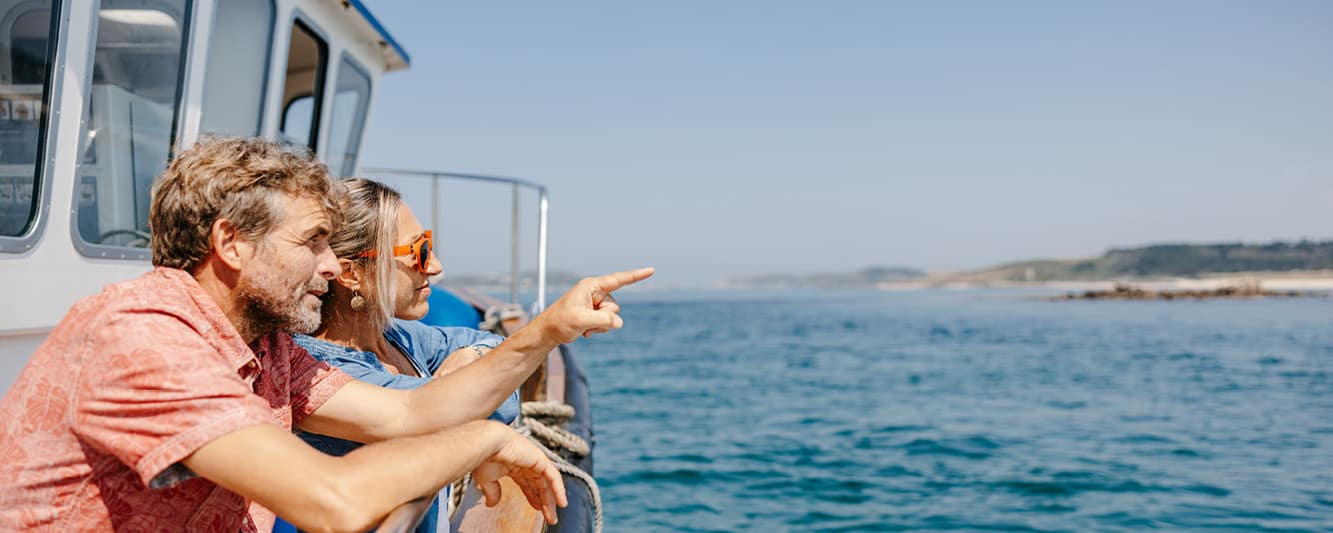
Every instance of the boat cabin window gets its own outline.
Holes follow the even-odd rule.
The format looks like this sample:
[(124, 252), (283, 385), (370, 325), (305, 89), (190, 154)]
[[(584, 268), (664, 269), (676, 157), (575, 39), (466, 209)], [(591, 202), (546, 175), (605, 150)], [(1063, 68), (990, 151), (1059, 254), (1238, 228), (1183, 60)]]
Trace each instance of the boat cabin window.
[(307, 146), (314, 150), (317, 146), (321, 103), (327, 59), (327, 44), (309, 26), (297, 19), (293, 25), (290, 42), (283, 96), (283, 108), (280, 130), (280, 139), (290, 144)]
[(275, 8), (273, 0), (227, 0), (215, 3), (205, 78), (200, 131), (204, 133), (231, 136), (254, 136), (260, 133), (263, 104), (270, 53)]
[[(148, 247), (148, 215), (150, 191), (154, 178), (164, 170), (172, 148), (180, 91), (187, 0), (101, 0), (98, 16), (94, 65), (82, 140), (84, 147), (76, 190), (76, 221), (81, 240), (90, 245)], [(95, 256), (108, 254), (85, 248), (83, 253)]]
[(58, 28), (52, 1), (27, 1), (0, 0), (0, 236), (19, 237), (29, 232), (38, 215), (41, 163), (50, 99), (51, 71)]
[(370, 96), (371, 82), (368, 74), (348, 57), (344, 56), (338, 67), (334, 98), (331, 109), (327, 163), (332, 171), (340, 177), (349, 177), (354, 172)]

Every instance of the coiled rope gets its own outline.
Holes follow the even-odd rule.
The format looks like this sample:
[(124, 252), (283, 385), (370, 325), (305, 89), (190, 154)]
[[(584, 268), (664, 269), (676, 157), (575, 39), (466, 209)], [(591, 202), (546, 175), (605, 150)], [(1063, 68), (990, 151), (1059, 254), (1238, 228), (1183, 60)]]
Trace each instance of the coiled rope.
[(572, 419), (574, 415), (574, 409), (569, 405), (550, 402), (526, 402), (521, 405), (522, 420), (530, 435), (536, 438), (548, 448), (564, 449), (580, 457), (587, 456), (591, 450), (587, 441), (557, 425)]
[(594, 533), (602, 533), (603, 514), (599, 487), (593, 476), (571, 463), (551, 449), (564, 449), (580, 457), (588, 455), (591, 448), (587, 441), (558, 426), (574, 417), (574, 409), (569, 405), (551, 402), (526, 402), (521, 405), (520, 425), (516, 430), (537, 444), (560, 472), (582, 480), (589, 488), (592, 500), (594, 514), (593, 529)]
[[(575, 412), (572, 406), (551, 402), (523, 402), (521, 406), (521, 416), (514, 422), (515, 430), (537, 445), (561, 473), (578, 478), (589, 487), (594, 512), (593, 533), (602, 533), (603, 513), (599, 487), (594, 477), (552, 450), (566, 450), (579, 457), (587, 456), (592, 448), (586, 440), (558, 426), (573, 418)], [(450, 520), (457, 511), (465, 489), (472, 480), (469, 473), (453, 485), (449, 510)]]
[[(554, 402), (534, 402), (522, 402), (520, 409), (521, 415), (513, 423), (515, 430), (537, 445), (560, 472), (582, 480), (589, 487), (594, 512), (593, 533), (602, 533), (603, 519), (602, 505), (599, 488), (595, 479), (585, 471), (570, 462), (553, 450), (565, 450), (578, 457), (586, 457), (591, 451), (591, 446), (586, 440), (560, 427), (574, 417), (575, 411), (571, 405)], [(525, 316), (522, 306), (513, 303), (488, 307), (479, 329), (490, 331), (502, 336), (509, 336), (504, 321)], [(451, 521), (457, 511), (466, 488), (471, 481), (469, 473), (453, 485), (448, 513)]]

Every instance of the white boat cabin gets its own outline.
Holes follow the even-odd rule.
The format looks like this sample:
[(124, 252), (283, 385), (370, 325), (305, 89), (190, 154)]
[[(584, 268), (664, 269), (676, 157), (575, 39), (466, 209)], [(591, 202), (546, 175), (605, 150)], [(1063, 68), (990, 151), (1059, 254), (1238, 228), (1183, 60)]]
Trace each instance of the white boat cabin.
[(409, 57), (359, 0), (0, 0), (0, 284), (0, 393), (6, 391), (26, 361), (74, 302), (116, 281), (131, 278), (149, 269), (147, 213), (150, 188), (175, 146), (188, 146), (203, 134), (258, 135), (312, 148), (339, 177), (354, 174), (376, 83), (384, 73), (408, 67)]

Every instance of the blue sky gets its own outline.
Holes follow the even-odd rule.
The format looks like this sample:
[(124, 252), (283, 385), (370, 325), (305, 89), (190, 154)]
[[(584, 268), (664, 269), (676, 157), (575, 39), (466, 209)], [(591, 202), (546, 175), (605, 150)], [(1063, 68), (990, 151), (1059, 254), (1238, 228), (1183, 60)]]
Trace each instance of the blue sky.
[[(872, 265), (903, 265), (931, 269), (970, 269), (1016, 259), (1097, 255), (1109, 247), (1168, 241), (1199, 242), (1333, 237), (1333, 2), (941, 2), (622, 1), (578, 2), (373, 3), (373, 11), (412, 55), (412, 68), (381, 79), (361, 164), (514, 175), (545, 182), (551, 189), (551, 266), (586, 274), (650, 264), (659, 267), (659, 286), (702, 285), (739, 273), (841, 271)], [(447, 271), (476, 272), (507, 269), (508, 192), (454, 186), (441, 195), (442, 247)], [(402, 184), (418, 211), (427, 211), (426, 190)], [(525, 227), (535, 206), (524, 203)]]

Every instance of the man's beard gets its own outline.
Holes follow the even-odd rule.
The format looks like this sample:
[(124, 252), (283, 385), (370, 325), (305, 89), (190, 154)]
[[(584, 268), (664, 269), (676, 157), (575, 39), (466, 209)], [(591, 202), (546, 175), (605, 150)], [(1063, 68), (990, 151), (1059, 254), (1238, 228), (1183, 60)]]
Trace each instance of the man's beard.
[(327, 291), (328, 281), (321, 279), (309, 282), (293, 293), (282, 287), (282, 281), (274, 274), (272, 269), (260, 269), (257, 274), (242, 279), (237, 290), (240, 307), (245, 314), (249, 329), (254, 333), (263, 334), (278, 330), (297, 333), (310, 333), (317, 330), (321, 322), (321, 302), (316, 304), (313, 309), (306, 304), (305, 294), (309, 291)]

